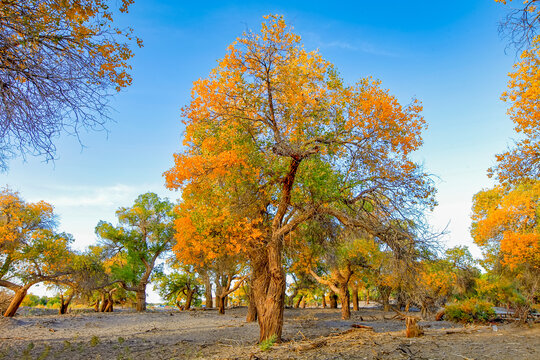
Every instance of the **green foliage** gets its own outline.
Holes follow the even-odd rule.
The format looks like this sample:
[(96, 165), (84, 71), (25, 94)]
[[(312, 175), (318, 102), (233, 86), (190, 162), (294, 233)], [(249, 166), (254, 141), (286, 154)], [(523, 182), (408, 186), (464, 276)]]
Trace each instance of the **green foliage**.
[(98, 337), (94, 335), (91, 339), (90, 341), (90, 345), (93, 347), (97, 346), (100, 343), (100, 339)]
[(101, 247), (107, 258), (105, 262), (107, 269), (110, 273), (112, 278), (122, 281), (133, 288), (148, 281), (154, 268), (157, 258), (166, 251), (170, 250), (174, 232), (172, 221), (174, 217), (173, 204), (167, 199), (160, 199), (155, 193), (147, 193), (139, 196), (132, 207), (120, 208), (116, 213), (119, 223), (116, 227), (107, 222), (100, 221), (95, 230), (101, 241)]
[(267, 351), (271, 349), (273, 347), (277, 340), (277, 336), (276, 335), (272, 335), (272, 336), (260, 342), (259, 346), (262, 352), (263, 351)]
[(201, 301), (199, 298), (199, 291), (200, 281), (196, 276), (195, 272), (185, 266), (182, 272), (173, 272), (169, 274), (165, 274), (162, 272), (157, 272), (153, 279), (155, 282), (154, 289), (158, 291), (159, 295), (166, 300), (169, 305), (174, 305), (182, 299), (185, 299), (188, 291), (194, 290), (192, 301), (192, 305), (196, 306), (200, 305)]
[(445, 313), (444, 318), (447, 320), (459, 322), (485, 322), (494, 318), (495, 314), (492, 303), (474, 298), (471, 298), (451, 304), (448, 304), (445, 308)]

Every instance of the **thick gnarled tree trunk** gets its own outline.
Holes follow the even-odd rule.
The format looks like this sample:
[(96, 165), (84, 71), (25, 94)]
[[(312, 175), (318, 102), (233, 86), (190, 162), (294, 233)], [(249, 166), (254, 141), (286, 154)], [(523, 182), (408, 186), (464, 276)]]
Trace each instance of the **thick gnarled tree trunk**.
[(136, 292), (136, 311), (139, 312), (144, 312), (146, 309), (146, 289), (145, 285), (144, 287), (141, 286)]
[(342, 319), (346, 320), (350, 318), (350, 295), (348, 287), (350, 279), (353, 273), (353, 272), (349, 263), (344, 270), (335, 269), (332, 271), (332, 275), (330, 279), (323, 278), (316, 273), (311, 268), (309, 271), (312, 276), (320, 283), (326, 285), (330, 288), (330, 308), (337, 308), (337, 301), (335, 292), (339, 294), (339, 298), (341, 302), (342, 315)]
[(15, 292), (15, 294), (10, 303), (4, 314), (5, 317), (13, 317), (16, 313), (25, 297), (30, 286), (26, 285), (28, 286), (22, 286), (18, 289)]
[(262, 256), (257, 259), (259, 261), (253, 261), (253, 286), (257, 309), (259, 328), (260, 332), (259, 341), (274, 338), (277, 342), (281, 341), (281, 337), (283, 328), (283, 316), (285, 301), (286, 280), (284, 271), (282, 267), (281, 239), (272, 239), (264, 251), (266, 256)]

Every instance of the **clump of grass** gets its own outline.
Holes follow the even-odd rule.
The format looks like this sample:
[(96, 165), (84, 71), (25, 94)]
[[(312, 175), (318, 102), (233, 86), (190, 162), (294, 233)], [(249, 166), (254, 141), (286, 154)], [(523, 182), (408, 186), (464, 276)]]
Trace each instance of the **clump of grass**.
[(100, 339), (96, 336), (95, 335), (91, 338), (90, 343), (90, 344), (93, 348), (94, 347), (100, 343)]
[(67, 349), (71, 350), (72, 346), (72, 345), (68, 340), (64, 340), (63, 347), (64, 345), (64, 350), (69, 350)]
[(261, 351), (267, 351), (274, 346), (275, 342), (276, 344), (277, 339), (276, 335), (272, 335), (272, 336), (262, 341), (259, 345)]
[(27, 347), (27, 348), (22, 351), (22, 359), (30, 359), (30, 353), (35, 346), (33, 342), (30, 342)]
[(119, 344), (123, 344), (125, 341), (126, 340), (122, 337), (118, 337), (118, 340)]
[(46, 359), (49, 355), (51, 348), (51, 346), (49, 345), (45, 345), (45, 347), (43, 351), (39, 356), (37, 359), (38, 360), (42, 360)]

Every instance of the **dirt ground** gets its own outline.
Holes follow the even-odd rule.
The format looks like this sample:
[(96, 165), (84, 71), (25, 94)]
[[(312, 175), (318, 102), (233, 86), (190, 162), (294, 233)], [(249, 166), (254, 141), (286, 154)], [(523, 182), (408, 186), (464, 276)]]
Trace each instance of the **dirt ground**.
[[(419, 322), (425, 329), (425, 335), (419, 338), (408, 339), (404, 336), (405, 322), (391, 318), (394, 314), (365, 308), (353, 313), (351, 320), (346, 321), (340, 320), (340, 311), (335, 309), (285, 309), (284, 342), (273, 346), (264, 351), (256, 343), (258, 336), (258, 324), (245, 322), (246, 308), (229, 309), (225, 315), (220, 315), (214, 310), (180, 311), (152, 311), (140, 314), (129, 311), (116, 311), (112, 313), (74, 313), (62, 316), (54, 314), (30, 315), (19, 315), (12, 319), (0, 318), (0, 359), (196, 359), (452, 359), (540, 359), (540, 325), (522, 326), (507, 324), (476, 326), (464, 326), (446, 322)], [(371, 326), (373, 330), (352, 328), (352, 324)]]

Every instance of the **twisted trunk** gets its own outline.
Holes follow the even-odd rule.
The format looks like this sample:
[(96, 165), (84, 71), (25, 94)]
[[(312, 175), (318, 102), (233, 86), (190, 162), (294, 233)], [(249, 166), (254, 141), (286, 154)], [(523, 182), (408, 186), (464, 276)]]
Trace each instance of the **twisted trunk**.
[(184, 305), (185, 310), (190, 310), (193, 297), (193, 296), (197, 289), (195, 288), (191, 289), (188, 289), (185, 293), (186, 297), (185, 306)]
[(18, 288), (15, 292), (15, 294), (10, 303), (4, 314), (5, 317), (13, 317), (16, 313), (22, 302), (27, 294), (28, 289), (32, 286), (25, 285), (27, 286), (22, 286)]
[(71, 294), (65, 299), (62, 293), (60, 296), (61, 304), (60, 302), (59, 314), (61, 314), (62, 315), (67, 313), (68, 311), (69, 306), (74, 296), (74, 294)]
[(252, 262), (253, 266), (253, 287), (258, 316), (259, 330), (259, 341), (263, 341), (267, 339), (274, 338), (280, 342), (283, 328), (283, 316), (285, 300), (285, 293), (286, 285), (285, 274), (282, 268), (281, 258), (282, 256), (282, 246), (281, 239), (273, 238), (260, 255)]

